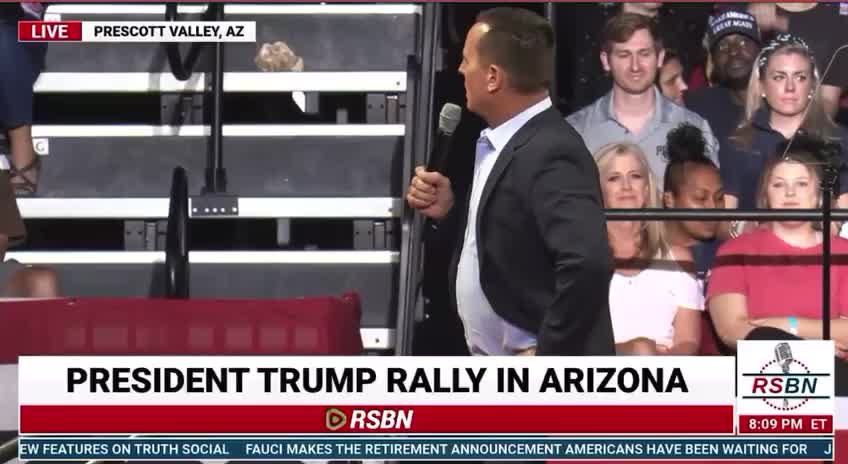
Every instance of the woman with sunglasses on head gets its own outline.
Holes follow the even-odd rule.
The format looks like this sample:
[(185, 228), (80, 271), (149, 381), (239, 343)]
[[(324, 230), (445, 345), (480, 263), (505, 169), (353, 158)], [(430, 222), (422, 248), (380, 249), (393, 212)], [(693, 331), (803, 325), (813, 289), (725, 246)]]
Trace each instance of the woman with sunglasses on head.
[[(848, 151), (845, 147), (848, 140), (848, 132), (834, 123), (825, 111), (820, 94), (819, 84), (820, 80), (819, 69), (810, 48), (801, 38), (788, 34), (781, 34), (762, 49), (758, 56), (750, 79), (746, 96), (744, 119), (731, 138), (731, 143), (723, 145), (721, 149), (730, 151), (720, 158), (733, 166), (722, 166), (723, 183), (726, 191), (726, 203), (731, 207), (750, 209), (756, 207), (757, 181), (770, 157), (774, 156), (777, 146), (799, 133), (815, 136), (827, 141), (838, 142), (843, 146), (842, 157), (848, 156)], [(841, 190), (837, 193), (840, 207), (848, 207), (848, 171), (843, 168), (840, 175)], [(735, 221), (731, 229), (731, 236), (737, 236), (746, 228), (743, 223)]]

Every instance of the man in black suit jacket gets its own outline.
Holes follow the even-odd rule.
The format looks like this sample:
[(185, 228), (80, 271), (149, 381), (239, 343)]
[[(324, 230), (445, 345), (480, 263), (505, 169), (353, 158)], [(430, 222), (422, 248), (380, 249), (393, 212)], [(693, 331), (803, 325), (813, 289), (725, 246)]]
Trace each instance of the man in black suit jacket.
[(439, 173), (417, 168), (407, 196), (408, 204), (426, 216), (440, 222), (455, 221), (463, 239), (453, 255), (450, 277), (451, 294), (465, 326), (466, 340), (473, 354), (498, 355), (615, 355), (608, 303), (609, 284), (614, 267), (608, 244), (597, 167), (579, 135), (552, 105), (547, 91), (552, 79), (554, 38), (550, 24), (540, 16), (521, 8), (496, 8), (482, 13), (467, 35), (460, 72), (464, 77), (468, 109), (480, 115), (489, 124), (479, 140), (472, 187), (469, 197), (456, 204), (449, 179)]

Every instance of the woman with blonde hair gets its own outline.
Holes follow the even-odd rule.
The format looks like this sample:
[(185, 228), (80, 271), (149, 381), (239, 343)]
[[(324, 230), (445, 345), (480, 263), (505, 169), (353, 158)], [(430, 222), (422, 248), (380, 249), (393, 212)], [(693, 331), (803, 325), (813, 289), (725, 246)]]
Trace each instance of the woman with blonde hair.
[[(749, 209), (756, 207), (757, 183), (770, 157), (782, 155), (776, 152), (776, 147), (799, 133), (805, 134), (845, 145), (848, 134), (831, 120), (826, 111), (820, 93), (820, 77), (817, 64), (810, 48), (802, 38), (788, 34), (780, 34), (760, 51), (753, 69), (746, 96), (744, 119), (731, 138), (731, 143), (723, 145), (721, 150), (730, 150), (722, 158), (722, 172), (728, 206)], [(843, 170), (840, 175), (841, 183), (840, 194), (848, 190), (848, 171)], [(736, 222), (732, 230), (735, 237), (741, 230), (741, 223)], [(840, 205), (848, 205), (848, 195), (840, 195)], [(843, 158), (848, 152), (843, 147)]]
[[(694, 276), (684, 271), (676, 262), (663, 238), (662, 225), (655, 221), (608, 221), (607, 228), (609, 242), (617, 265), (610, 286), (610, 310), (617, 352), (621, 354), (642, 355), (672, 354), (681, 355), (697, 354), (700, 342), (700, 323), (703, 306), (702, 290)], [(661, 204), (656, 180), (640, 147), (632, 143), (613, 143), (600, 148), (594, 156), (598, 165), (605, 207), (618, 209), (659, 208)]]

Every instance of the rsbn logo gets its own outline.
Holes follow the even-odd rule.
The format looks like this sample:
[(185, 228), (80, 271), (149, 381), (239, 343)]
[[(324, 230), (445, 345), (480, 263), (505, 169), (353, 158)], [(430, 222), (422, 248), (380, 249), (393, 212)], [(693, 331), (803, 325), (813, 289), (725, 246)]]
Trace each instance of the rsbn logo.
[(801, 361), (794, 358), (789, 343), (782, 342), (775, 345), (775, 358), (764, 364), (758, 373), (746, 373), (742, 375), (753, 377), (750, 394), (744, 396), (745, 399), (761, 399), (772, 408), (783, 411), (791, 411), (799, 408), (812, 399), (828, 399), (829, 395), (817, 395), (817, 389), (822, 378), (830, 377), (830, 373), (819, 373), (813, 372)]

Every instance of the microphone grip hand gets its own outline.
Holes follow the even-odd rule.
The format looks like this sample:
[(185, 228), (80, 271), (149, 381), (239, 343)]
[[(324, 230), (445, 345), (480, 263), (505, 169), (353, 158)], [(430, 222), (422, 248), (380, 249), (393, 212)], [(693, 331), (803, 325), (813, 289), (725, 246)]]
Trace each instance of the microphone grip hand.
[(425, 166), (418, 166), (415, 171), (415, 175), (412, 179), (406, 196), (406, 200), (410, 207), (417, 210), (424, 216), (437, 221), (446, 217), (454, 204), (454, 195), (450, 180), (439, 172), (426, 170)]
[(848, 343), (840, 342), (842, 341), (835, 340), (835, 356), (840, 359), (844, 360), (848, 360)]

